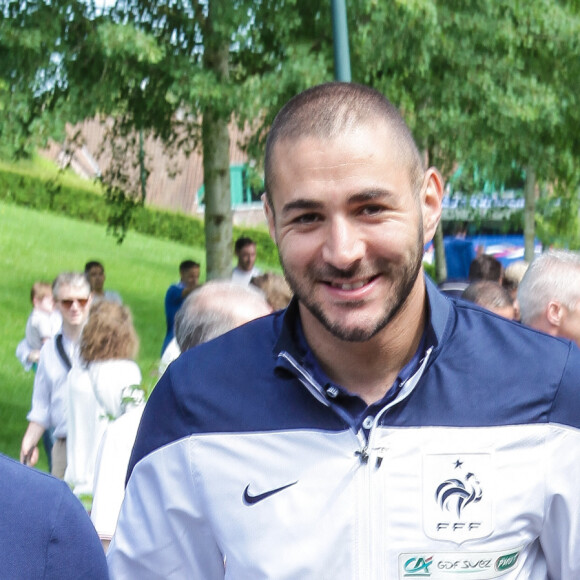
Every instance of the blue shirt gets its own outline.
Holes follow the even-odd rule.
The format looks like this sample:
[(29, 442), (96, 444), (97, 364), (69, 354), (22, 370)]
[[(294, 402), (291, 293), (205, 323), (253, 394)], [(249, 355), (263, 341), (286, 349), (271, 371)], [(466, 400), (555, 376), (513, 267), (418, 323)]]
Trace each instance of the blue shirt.
[(161, 353), (162, 355), (167, 346), (174, 336), (174, 322), (177, 311), (179, 310), (184, 301), (182, 293), (185, 286), (184, 282), (179, 282), (172, 285), (167, 290), (164, 303), (165, 307), (166, 325), (166, 335), (164, 339)]

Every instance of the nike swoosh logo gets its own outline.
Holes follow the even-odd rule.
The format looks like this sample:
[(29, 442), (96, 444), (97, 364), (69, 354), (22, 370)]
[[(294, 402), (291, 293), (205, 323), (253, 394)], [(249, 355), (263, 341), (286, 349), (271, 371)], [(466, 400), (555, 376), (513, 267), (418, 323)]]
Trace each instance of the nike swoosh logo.
[(252, 505), (257, 503), (273, 495), (294, 485), (298, 483), (298, 481), (296, 481), (283, 486), (260, 494), (255, 495), (251, 495), (249, 492), (250, 483), (245, 489), (243, 495), (243, 500), (246, 505)]

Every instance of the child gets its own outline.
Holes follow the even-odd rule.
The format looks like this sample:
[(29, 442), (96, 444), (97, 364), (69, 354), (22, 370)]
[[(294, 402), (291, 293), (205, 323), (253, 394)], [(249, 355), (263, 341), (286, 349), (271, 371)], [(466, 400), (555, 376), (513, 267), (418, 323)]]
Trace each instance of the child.
[(62, 323), (61, 318), (59, 313), (53, 309), (54, 304), (51, 285), (44, 282), (35, 282), (32, 287), (31, 292), (31, 301), (33, 305), (33, 309), (27, 321), (25, 333), (25, 339), (18, 344), (16, 354), (26, 370), (30, 370), (38, 361), (42, 345), (59, 331)]

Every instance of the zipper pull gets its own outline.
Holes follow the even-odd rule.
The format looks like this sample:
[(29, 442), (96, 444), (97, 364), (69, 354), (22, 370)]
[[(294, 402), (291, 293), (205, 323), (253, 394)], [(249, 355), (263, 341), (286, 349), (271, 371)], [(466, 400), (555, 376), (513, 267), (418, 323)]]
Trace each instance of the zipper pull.
[(355, 452), (355, 456), (358, 456), (360, 460), (361, 464), (367, 464), (369, 459), (368, 449), (368, 445), (363, 448)]
[(385, 453), (385, 449), (386, 448), (382, 447), (375, 450), (377, 451), (376, 458), (376, 463), (375, 465), (376, 469), (380, 468), (381, 464), (382, 464)]

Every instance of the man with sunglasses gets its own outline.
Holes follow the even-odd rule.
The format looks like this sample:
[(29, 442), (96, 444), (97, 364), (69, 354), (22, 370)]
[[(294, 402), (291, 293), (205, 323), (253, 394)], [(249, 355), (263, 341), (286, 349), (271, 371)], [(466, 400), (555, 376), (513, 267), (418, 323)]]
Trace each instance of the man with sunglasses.
[(29, 424), (22, 441), (20, 456), (20, 462), (34, 466), (38, 460), (38, 450), (37, 445), (45, 430), (53, 427), (55, 440), (52, 452), (52, 475), (63, 480), (66, 467), (66, 446), (67, 428), (65, 398), (65, 385), (68, 374), (72, 366), (78, 362), (78, 345), (82, 329), (88, 317), (91, 299), (90, 286), (83, 273), (68, 272), (59, 274), (53, 284), (53, 293), (56, 306), (62, 315), (62, 329), (53, 339), (45, 344), (42, 348), (34, 383), (31, 409), (27, 416)]

